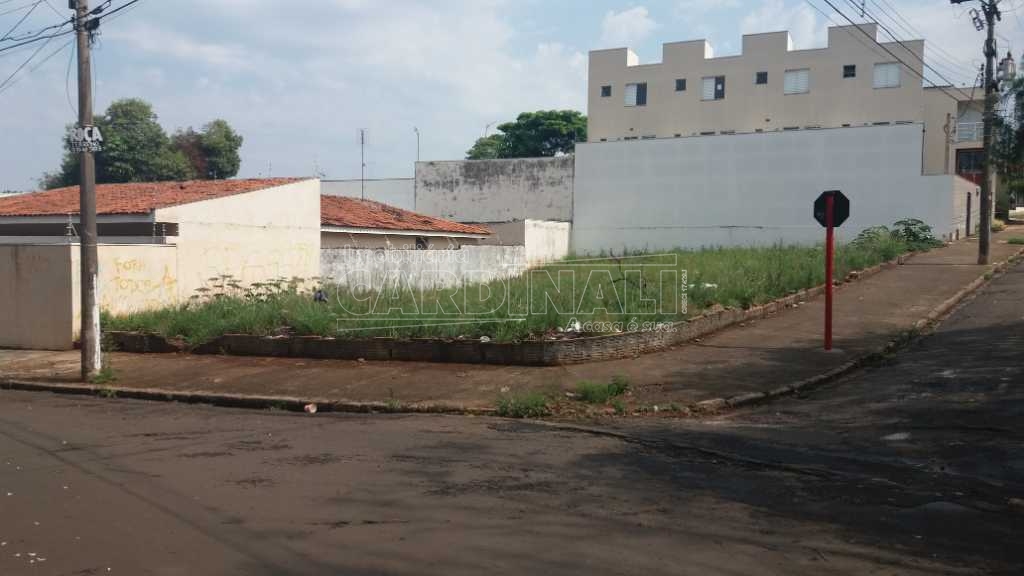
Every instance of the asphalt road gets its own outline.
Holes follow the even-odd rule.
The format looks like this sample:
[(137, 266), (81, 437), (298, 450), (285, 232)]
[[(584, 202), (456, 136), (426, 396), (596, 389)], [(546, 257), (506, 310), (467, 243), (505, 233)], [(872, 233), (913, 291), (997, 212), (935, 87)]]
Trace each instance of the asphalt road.
[(614, 421), (593, 432), (483, 417), (309, 415), (0, 391), (0, 575), (203, 574), (979, 574), (1024, 572), (1024, 430), (1024, 267), (1018, 267), (953, 316), (939, 332), (875, 368), (806, 395), (704, 421)]

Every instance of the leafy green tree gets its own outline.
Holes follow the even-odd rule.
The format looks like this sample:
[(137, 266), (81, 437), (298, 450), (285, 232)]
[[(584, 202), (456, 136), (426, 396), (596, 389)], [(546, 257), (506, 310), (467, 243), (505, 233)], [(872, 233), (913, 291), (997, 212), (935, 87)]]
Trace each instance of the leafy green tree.
[(197, 166), (196, 171), (200, 178), (211, 179), (222, 179), (234, 177), (240, 170), (241, 160), (239, 151), (243, 143), (243, 137), (236, 133), (225, 120), (217, 119), (204, 126), (200, 138), (200, 145), (205, 162), (200, 171)]
[(569, 110), (551, 110), (521, 113), (514, 122), (505, 123), (498, 126), (498, 134), (479, 139), (467, 153), (468, 159), (491, 158), (512, 158), (552, 156), (574, 152), (576, 142), (585, 141), (587, 136), (587, 117), (577, 111)]
[(479, 138), (473, 146), (467, 153), (467, 159), (474, 160), (501, 158), (501, 148), (505, 140), (504, 135), (498, 134), (493, 134), (486, 137)]
[[(113, 102), (95, 121), (103, 136), (103, 150), (95, 155), (97, 183), (106, 183), (225, 178), (236, 175), (240, 167), (239, 149), (243, 139), (224, 120), (216, 120), (206, 125), (200, 134), (190, 129), (177, 131), (173, 137), (167, 136), (150, 104), (140, 99), (124, 99)], [(46, 188), (76, 185), (79, 181), (79, 155), (71, 153), (65, 140), (65, 152), (61, 167), (57, 172), (44, 174), (40, 184)]]

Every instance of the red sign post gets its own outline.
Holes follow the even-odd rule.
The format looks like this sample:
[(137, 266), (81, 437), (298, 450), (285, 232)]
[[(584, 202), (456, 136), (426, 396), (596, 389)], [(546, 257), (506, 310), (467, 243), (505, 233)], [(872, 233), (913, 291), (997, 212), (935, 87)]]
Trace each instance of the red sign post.
[(832, 350), (833, 301), (834, 281), (834, 229), (844, 223), (849, 216), (849, 200), (838, 190), (823, 192), (814, 203), (814, 217), (826, 230), (825, 263), (825, 306), (824, 347), (826, 351)]
[(833, 195), (829, 195), (826, 199), (826, 240), (825, 255), (826, 263), (825, 267), (826, 297), (824, 347), (827, 352), (832, 349), (832, 314), (833, 310), (834, 274), (834, 215), (835, 199)]

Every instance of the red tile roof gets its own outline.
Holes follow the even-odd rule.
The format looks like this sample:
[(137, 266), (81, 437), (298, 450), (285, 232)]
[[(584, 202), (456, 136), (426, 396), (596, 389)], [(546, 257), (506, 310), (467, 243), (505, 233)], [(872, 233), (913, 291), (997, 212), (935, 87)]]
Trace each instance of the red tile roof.
[(321, 225), (353, 228), (412, 231), (485, 235), (490, 235), (491, 231), (485, 227), (458, 223), (428, 216), (390, 206), (377, 202), (346, 197), (322, 195), (321, 200)]
[[(157, 209), (245, 193), (287, 184), (298, 181), (292, 178), (273, 178), (275, 179), (212, 180), (173, 182), (102, 184), (97, 186), (97, 214), (105, 215), (124, 214), (147, 214)], [(79, 214), (79, 188), (75, 186), (26, 194), (0, 199), (0, 216), (44, 216)]]

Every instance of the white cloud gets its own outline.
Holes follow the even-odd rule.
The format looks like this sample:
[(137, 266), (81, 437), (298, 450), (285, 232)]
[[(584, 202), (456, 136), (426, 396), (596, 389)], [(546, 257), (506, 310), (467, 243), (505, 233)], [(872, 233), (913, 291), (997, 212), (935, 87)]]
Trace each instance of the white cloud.
[(741, 33), (748, 34), (766, 32), (789, 31), (795, 48), (806, 48), (824, 46), (827, 38), (826, 27), (818, 22), (818, 14), (805, 3), (798, 3), (788, 6), (781, 0), (765, 0), (759, 7), (745, 16), (741, 23)]
[(739, 0), (677, 0), (674, 10), (676, 17), (686, 20), (694, 20), (707, 14), (719, 10), (735, 8), (739, 6)]
[(638, 6), (618, 12), (610, 10), (606, 13), (602, 23), (601, 45), (608, 47), (613, 46), (617, 47), (626, 46), (637, 43), (647, 38), (658, 26), (657, 22), (651, 18), (647, 9), (642, 6)]

